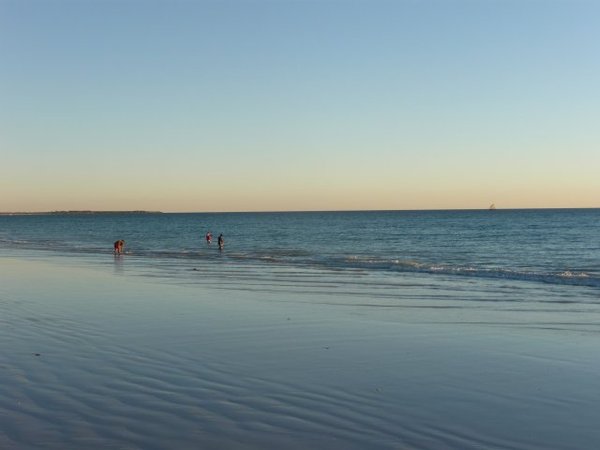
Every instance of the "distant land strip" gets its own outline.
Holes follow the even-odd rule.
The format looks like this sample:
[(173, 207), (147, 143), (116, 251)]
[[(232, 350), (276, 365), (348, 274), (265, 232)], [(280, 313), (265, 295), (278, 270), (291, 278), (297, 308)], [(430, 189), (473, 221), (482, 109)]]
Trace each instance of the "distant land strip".
[(85, 215), (108, 214), (162, 214), (162, 211), (146, 211), (142, 210), (124, 211), (103, 211), (81, 210), (66, 210), (64, 211), (33, 212), (0, 212), (0, 215)]

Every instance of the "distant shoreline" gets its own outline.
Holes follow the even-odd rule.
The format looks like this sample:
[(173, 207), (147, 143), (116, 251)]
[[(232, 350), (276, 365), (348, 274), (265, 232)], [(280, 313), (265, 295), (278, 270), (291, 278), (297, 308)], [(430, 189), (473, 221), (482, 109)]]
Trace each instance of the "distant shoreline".
[(86, 215), (109, 214), (162, 214), (162, 211), (146, 211), (142, 210), (122, 211), (103, 211), (81, 210), (67, 210), (63, 211), (34, 212), (0, 212), (0, 215), (8, 216), (21, 215)]
[(362, 212), (371, 212), (375, 213), (386, 212), (449, 212), (472, 211), (489, 211), (493, 212), (512, 211), (530, 211), (553, 210), (595, 210), (600, 209), (600, 207), (551, 207), (529, 208), (499, 208), (492, 210), (486, 207), (484, 208), (467, 208), (445, 209), (409, 209), (387, 210), (294, 210), (234, 211), (167, 211), (125, 210), (99, 211), (89, 210), (72, 210), (29, 212), (0, 212), (0, 216), (64, 215), (103, 215), (126, 214), (137, 214), (141, 215), (148, 214), (251, 214), (296, 213), (339, 213)]

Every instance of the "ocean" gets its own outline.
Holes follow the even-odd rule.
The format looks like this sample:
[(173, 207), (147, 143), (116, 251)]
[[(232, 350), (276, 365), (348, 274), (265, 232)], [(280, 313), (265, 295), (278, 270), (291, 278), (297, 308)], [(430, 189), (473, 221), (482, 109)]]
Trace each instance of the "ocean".
[[(27, 254), (49, 257), (58, 256), (79, 264), (112, 266), (118, 272), (156, 277), (180, 284), (217, 284), (223, 289), (345, 293), (350, 298), (355, 294), (384, 300), (390, 305), (411, 299), (413, 305), (470, 308), (520, 307), (524, 310), (551, 305), (556, 316), (569, 313), (593, 312), (600, 306), (600, 209), (554, 209), (550, 210), (498, 210), (230, 213), (126, 213), (60, 214), (0, 216), (0, 254), (20, 256)], [(126, 240), (125, 255), (114, 257), (111, 244), (118, 239)], [(220, 252), (215, 241), (221, 232), (225, 240), (225, 249)], [(213, 243), (208, 246), (204, 238), (207, 230), (213, 233)]]
[[(345, 212), (217, 213), (124, 213), (28, 215), (0, 216), (0, 251), (38, 250), (44, 252), (101, 259), (112, 252), (112, 243), (119, 238), (126, 241), (125, 256), (134, 257), (139, 266), (187, 267), (219, 264), (219, 269), (228, 270), (228, 266), (271, 269), (277, 267), (322, 270), (359, 270), (366, 273), (394, 275), (411, 274), (478, 279), (500, 279), (506, 282), (527, 282), (563, 286), (600, 287), (600, 209), (558, 209), (548, 210), (383, 211)], [(219, 253), (216, 243), (217, 236), (222, 233), (225, 239), (225, 250)], [(204, 236), (207, 231), (213, 232), (213, 244), (207, 247)]]
[[(183, 448), (472, 449), (559, 450), (597, 448), (600, 440), (598, 336), (600, 332), (600, 209), (562, 210), (430, 211), (158, 214), (148, 213), (0, 215), (0, 413), (4, 419), (0, 437), (1, 448), (121, 448), (144, 449)], [(125, 255), (113, 255), (113, 241), (125, 239)], [(215, 241), (222, 232), (226, 242), (221, 252)], [(213, 232), (213, 244), (205, 244), (206, 231)]]

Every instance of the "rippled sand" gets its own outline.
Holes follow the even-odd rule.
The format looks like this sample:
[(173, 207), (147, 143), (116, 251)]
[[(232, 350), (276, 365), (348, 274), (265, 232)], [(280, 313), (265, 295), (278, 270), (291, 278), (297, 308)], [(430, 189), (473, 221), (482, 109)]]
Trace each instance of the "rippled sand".
[(522, 322), (522, 316), (500, 323), (483, 323), (477, 308), (451, 313), (446, 309), (381, 308), (365, 294), (348, 302), (342, 294), (229, 289), (225, 286), (184, 286), (107, 270), (63, 264), (65, 260), (41, 261), (7, 258), (0, 260), (0, 448), (231, 449), (372, 449), (591, 449), (600, 447), (600, 382), (599, 333), (589, 330), (522, 328), (507, 325)]

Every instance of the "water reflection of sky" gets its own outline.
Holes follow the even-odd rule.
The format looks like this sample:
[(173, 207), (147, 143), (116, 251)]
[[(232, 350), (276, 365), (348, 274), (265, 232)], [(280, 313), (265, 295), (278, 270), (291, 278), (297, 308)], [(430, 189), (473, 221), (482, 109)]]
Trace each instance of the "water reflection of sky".
[[(363, 276), (286, 272), (256, 280), (257, 272), (195, 273), (203, 282), (193, 283), (162, 276), (123, 276), (123, 266), (137, 263), (124, 257), (97, 264), (68, 257), (42, 260), (6, 258), (0, 259), (0, 377), (2, 426), (22, 449), (41, 427), (53, 436), (46, 448), (78, 448), (78, 435), (72, 429), (91, 430), (85, 444), (97, 447), (168, 447), (174, 442), (192, 448), (200, 442), (223, 443), (223, 448), (235, 448), (235, 442), (255, 442), (257, 448), (287, 448), (302, 442), (304, 449), (335, 438), (338, 448), (381, 448), (380, 444), (409, 444), (408, 448), (592, 448), (599, 438), (597, 332), (583, 332), (594, 316), (562, 314), (548, 306), (489, 298), (489, 305), (476, 299), (499, 285), (471, 285), (473, 297), (466, 299), (467, 283), (460, 289), (454, 282), (428, 285), (425, 279), (412, 278), (369, 291)], [(529, 295), (512, 286), (512, 297)], [(132, 431), (120, 433), (126, 422)]]

